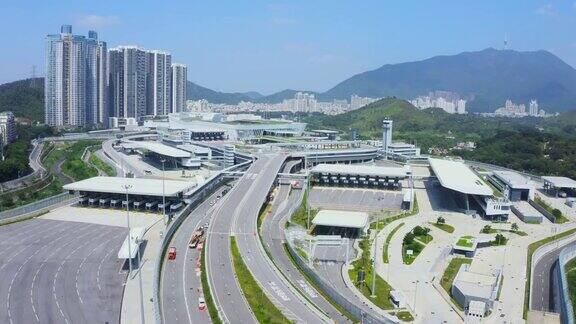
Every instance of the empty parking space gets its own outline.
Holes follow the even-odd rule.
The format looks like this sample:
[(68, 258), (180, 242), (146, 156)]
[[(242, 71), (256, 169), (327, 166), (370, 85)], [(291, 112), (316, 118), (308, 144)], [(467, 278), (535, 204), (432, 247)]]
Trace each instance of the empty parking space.
[(96, 224), (40, 219), (35, 219), (0, 227), (0, 296), (0, 323), (118, 323), (119, 319), (125, 274), (119, 272), (122, 262), (117, 259), (117, 252), (127, 232), (124, 228)]
[(379, 190), (375, 189), (360, 189), (320, 187), (315, 187), (311, 189), (310, 198), (310, 205), (314, 208), (334, 209), (363, 211), (400, 210), (401, 208), (403, 197), (401, 192)]

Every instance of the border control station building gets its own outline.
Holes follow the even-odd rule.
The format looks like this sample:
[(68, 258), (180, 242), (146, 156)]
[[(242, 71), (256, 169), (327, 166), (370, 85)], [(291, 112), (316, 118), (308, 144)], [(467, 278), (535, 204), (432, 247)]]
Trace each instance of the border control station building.
[(477, 205), (484, 216), (490, 219), (507, 219), (508, 215), (511, 210), (511, 203), (506, 197), (494, 197), (494, 190), (488, 185), (475, 173), (461, 161), (457, 161), (433, 158), (429, 158), (430, 167), (442, 187), (452, 194), (457, 205), (467, 214), (472, 214), (476, 211), (471, 205)]
[[(197, 186), (194, 182), (183, 181), (137, 178), (104, 177), (99, 176), (64, 185), (63, 189), (80, 195), (79, 203), (91, 206), (104, 208), (108, 207), (113, 208), (126, 208), (127, 204), (131, 210), (135, 210), (162, 211), (163, 196), (166, 202), (166, 213), (174, 212), (183, 207), (186, 194)], [(125, 199), (128, 192), (128, 200)], [(126, 190), (125, 186), (130, 186)]]

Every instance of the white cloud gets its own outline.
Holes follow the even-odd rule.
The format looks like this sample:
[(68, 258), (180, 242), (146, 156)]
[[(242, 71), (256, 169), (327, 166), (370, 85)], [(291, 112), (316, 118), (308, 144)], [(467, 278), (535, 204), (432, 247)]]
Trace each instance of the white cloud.
[(86, 28), (101, 29), (114, 26), (120, 23), (120, 19), (116, 16), (111, 16), (89, 15), (78, 15), (75, 20), (75, 24)]
[(541, 6), (536, 9), (535, 12), (540, 15), (545, 16), (556, 16), (559, 14), (557, 10), (550, 4), (546, 4), (546, 5)]

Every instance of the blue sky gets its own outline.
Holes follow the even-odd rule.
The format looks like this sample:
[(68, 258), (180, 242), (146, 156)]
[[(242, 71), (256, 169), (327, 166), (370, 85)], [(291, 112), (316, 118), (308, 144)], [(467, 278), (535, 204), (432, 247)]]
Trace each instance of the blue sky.
[(424, 59), (431, 56), (478, 50), (489, 47), (502, 48), (504, 36), (508, 35), (510, 48), (518, 50), (549, 50), (571, 65), (576, 67), (576, 1), (487, 0), (483, 1), (444, 0), (440, 1), (358, 1), (317, 0), (280, 2), (272, 1), (205, 1), (189, 0), (173, 1), (61, 0), (25, 1), (1, 0), (0, 5), (0, 28), (3, 40), (0, 50), (0, 83), (30, 77), (33, 64), (37, 66), (37, 75), (44, 75), (44, 36), (49, 33), (57, 33), (61, 24), (72, 24), (75, 33), (86, 34), (88, 29), (95, 29), (110, 47), (121, 45), (137, 45), (145, 48), (171, 51), (174, 61), (188, 64), (188, 80), (213, 89), (223, 91), (257, 91), (267, 94), (287, 88), (325, 91), (347, 77), (386, 64)]

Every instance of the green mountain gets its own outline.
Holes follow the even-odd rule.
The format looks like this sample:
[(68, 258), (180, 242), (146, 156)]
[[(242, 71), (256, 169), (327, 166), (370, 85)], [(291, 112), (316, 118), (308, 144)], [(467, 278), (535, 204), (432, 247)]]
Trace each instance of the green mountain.
[(474, 112), (492, 111), (504, 105), (505, 100), (509, 98), (518, 103), (528, 104), (530, 99), (537, 99), (541, 107), (549, 111), (561, 111), (576, 109), (576, 70), (549, 52), (545, 51), (524, 52), (489, 48), (478, 52), (466, 52), (455, 55), (439, 56), (420, 61), (397, 64), (388, 64), (374, 70), (358, 74), (340, 83), (319, 96), (325, 100), (348, 99), (353, 94), (371, 97), (384, 97), (393, 96), (408, 99), (437, 90), (452, 91), (469, 100), (468, 110)]
[(216, 91), (203, 87), (188, 80), (187, 89), (187, 99), (192, 100), (197, 100), (204, 99), (212, 103), (232, 104), (236, 104), (242, 101), (253, 101), (254, 94), (238, 93), (228, 93)]
[(44, 120), (44, 78), (36, 78), (34, 79), (26, 79), (0, 85), (0, 111), (12, 111), (16, 117), (28, 118), (29, 120), (43, 122)]

